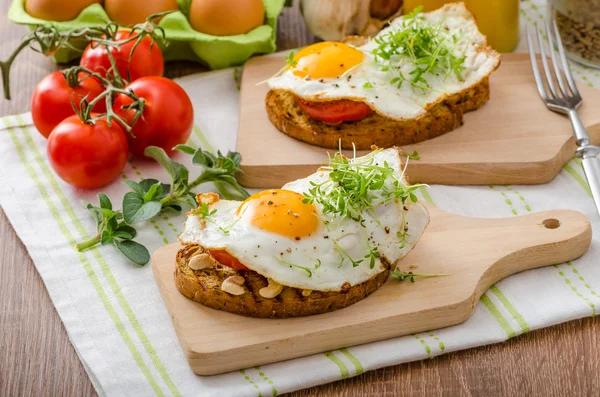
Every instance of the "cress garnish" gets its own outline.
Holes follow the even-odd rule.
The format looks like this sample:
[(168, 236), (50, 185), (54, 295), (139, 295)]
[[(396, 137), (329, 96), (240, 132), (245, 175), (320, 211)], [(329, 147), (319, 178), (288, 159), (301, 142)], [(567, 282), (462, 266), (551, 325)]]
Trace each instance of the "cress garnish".
[[(424, 7), (420, 6), (404, 18), (398, 28), (393, 27), (385, 33), (374, 38), (377, 47), (372, 52), (376, 63), (380, 66), (382, 71), (388, 71), (394, 76), (390, 81), (400, 89), (405, 81), (410, 83), (412, 87), (427, 92), (432, 88), (427, 80), (427, 75), (441, 75), (446, 78), (453, 73), (462, 82), (462, 72), (464, 68), (464, 56), (456, 56), (455, 50), (462, 40), (462, 32), (449, 32), (442, 23), (433, 24), (420, 14)], [(401, 71), (404, 65), (409, 65), (413, 68), (406, 75)]]
[[(408, 234), (408, 228), (405, 217), (406, 210), (405, 203), (409, 200), (413, 202), (419, 201), (414, 191), (424, 184), (406, 185), (402, 182), (406, 166), (399, 177), (395, 174), (395, 170), (385, 160), (382, 165), (375, 162), (375, 154), (383, 150), (378, 148), (358, 161), (347, 158), (339, 152), (329, 159), (329, 165), (322, 168), (328, 171), (328, 178), (322, 182), (318, 183), (311, 181), (309, 191), (303, 193), (304, 197), (303, 202), (321, 205), (323, 215), (329, 214), (333, 217), (346, 218), (350, 219), (365, 227), (364, 213), (369, 213), (380, 225), (375, 208), (393, 201), (398, 201), (402, 214), (401, 230), (397, 234), (400, 250), (405, 247)], [(340, 245), (334, 238), (332, 241), (341, 258), (340, 267), (347, 259), (351, 262), (353, 267), (357, 267), (367, 258), (370, 268), (374, 268), (376, 260), (380, 255), (376, 246), (372, 246), (367, 237), (368, 252), (362, 257), (358, 259), (352, 258)], [(412, 157), (419, 157), (417, 152), (407, 156), (407, 162)], [(326, 227), (329, 231), (329, 221), (324, 221)]]

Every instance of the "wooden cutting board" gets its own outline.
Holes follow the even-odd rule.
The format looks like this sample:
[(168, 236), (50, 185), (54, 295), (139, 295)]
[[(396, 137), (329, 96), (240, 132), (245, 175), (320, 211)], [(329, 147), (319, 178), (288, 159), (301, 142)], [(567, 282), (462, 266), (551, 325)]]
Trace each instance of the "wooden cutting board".
[(172, 320), (186, 358), (196, 375), (210, 375), (284, 360), (331, 350), (454, 325), (469, 319), (480, 297), (491, 285), (512, 274), (528, 269), (565, 262), (583, 255), (590, 245), (592, 233), (589, 221), (582, 213), (569, 210), (557, 210), (504, 219), (478, 219), (451, 214), (430, 206), (431, 222), (420, 242), (398, 266), (404, 271), (443, 274), (448, 276), (416, 280), (414, 284), (391, 279), (372, 295), (352, 306), (333, 312), (314, 316), (288, 319), (263, 319), (249, 318), (208, 308), (192, 301), (180, 294), (174, 283), (175, 256), (180, 244), (167, 245), (156, 251), (152, 260), (152, 269)]
[[(421, 160), (409, 162), (408, 173), (414, 183), (455, 184), (540, 184), (552, 180), (575, 152), (576, 147), (569, 120), (565, 117), (547, 110), (538, 95), (527, 54), (503, 54), (501, 67), (491, 76), (491, 100), (479, 110), (465, 114), (463, 126), (440, 137), (403, 148), (408, 153), (418, 150)], [(298, 141), (278, 131), (269, 121), (265, 110), (264, 99), (268, 89), (267, 84), (255, 85), (276, 73), (285, 63), (283, 56), (274, 55), (250, 59), (244, 68), (241, 86), (240, 119), (237, 149), (242, 155), (242, 172), (239, 182), (248, 187), (265, 187), (279, 186), (312, 173), (315, 168), (326, 161), (329, 150)], [(584, 99), (580, 114), (594, 144), (600, 144), (600, 91), (579, 82), (578, 86)]]

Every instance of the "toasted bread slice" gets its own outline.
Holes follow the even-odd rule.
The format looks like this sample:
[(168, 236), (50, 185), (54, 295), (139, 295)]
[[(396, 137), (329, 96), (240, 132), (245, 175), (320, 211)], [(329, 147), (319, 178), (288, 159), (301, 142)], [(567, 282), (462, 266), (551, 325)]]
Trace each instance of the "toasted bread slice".
[(287, 135), (310, 144), (333, 149), (339, 148), (340, 140), (343, 149), (352, 149), (353, 143), (358, 150), (369, 150), (373, 144), (379, 147), (387, 147), (408, 145), (434, 138), (457, 128), (463, 124), (463, 113), (478, 109), (488, 101), (490, 96), (489, 80), (487, 76), (477, 84), (458, 93), (449, 96), (429, 109), (426, 113), (416, 118), (403, 120), (396, 120), (375, 113), (361, 121), (353, 122), (345, 122), (335, 125), (328, 124), (309, 117), (297, 104), (295, 95), (287, 91), (279, 90), (270, 90), (267, 94), (265, 102), (268, 116), (274, 126)]
[[(176, 259), (175, 280), (178, 290), (185, 296), (208, 307), (250, 317), (269, 318), (281, 318), (307, 316), (333, 311), (349, 306), (363, 299), (376, 290), (386, 281), (389, 275), (389, 269), (378, 274), (365, 282), (343, 289), (337, 292), (306, 291), (303, 295), (303, 290), (284, 286), (280, 294), (271, 299), (263, 298), (258, 291), (268, 285), (268, 279), (254, 271), (240, 271), (218, 264), (216, 266), (200, 270), (192, 270), (188, 265), (191, 258), (206, 251), (198, 244), (187, 245), (178, 252)], [(244, 293), (240, 295), (233, 295), (221, 290), (221, 286), (224, 280), (231, 276), (241, 275), (245, 281), (243, 285)]]

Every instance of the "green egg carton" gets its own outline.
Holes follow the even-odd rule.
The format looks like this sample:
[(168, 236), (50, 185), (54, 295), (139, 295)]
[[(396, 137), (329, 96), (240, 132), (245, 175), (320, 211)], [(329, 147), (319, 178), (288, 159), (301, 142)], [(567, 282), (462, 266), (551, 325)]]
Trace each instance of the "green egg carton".
[[(186, 16), (190, 6), (191, 0), (178, 0), (180, 10), (167, 15), (157, 24), (165, 30), (166, 44), (161, 46), (166, 61), (177, 60), (188, 60), (202, 63), (212, 69), (219, 69), (242, 64), (252, 55), (270, 53), (276, 50), (276, 26), (277, 18), (284, 6), (285, 0), (263, 0), (265, 8), (265, 24), (256, 28), (245, 34), (229, 36), (213, 36), (196, 31), (191, 26)], [(32, 29), (38, 25), (51, 25), (61, 31), (105, 24), (110, 20), (103, 7), (99, 4), (90, 5), (81, 12), (76, 19), (64, 22), (48, 21), (32, 17), (24, 10), (24, 0), (13, 0), (8, 12), (8, 18), (15, 23), (26, 25)], [(58, 51), (52, 56), (57, 63), (65, 63), (81, 57), (81, 52), (66, 48)]]

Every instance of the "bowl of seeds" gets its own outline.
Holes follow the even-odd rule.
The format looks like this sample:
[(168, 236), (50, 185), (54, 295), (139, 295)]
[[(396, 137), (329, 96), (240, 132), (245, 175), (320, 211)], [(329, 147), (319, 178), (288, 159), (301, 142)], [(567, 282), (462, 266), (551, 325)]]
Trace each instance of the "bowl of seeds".
[(548, 9), (550, 20), (555, 20), (567, 55), (573, 60), (591, 67), (600, 68), (600, 0), (550, 0)]

